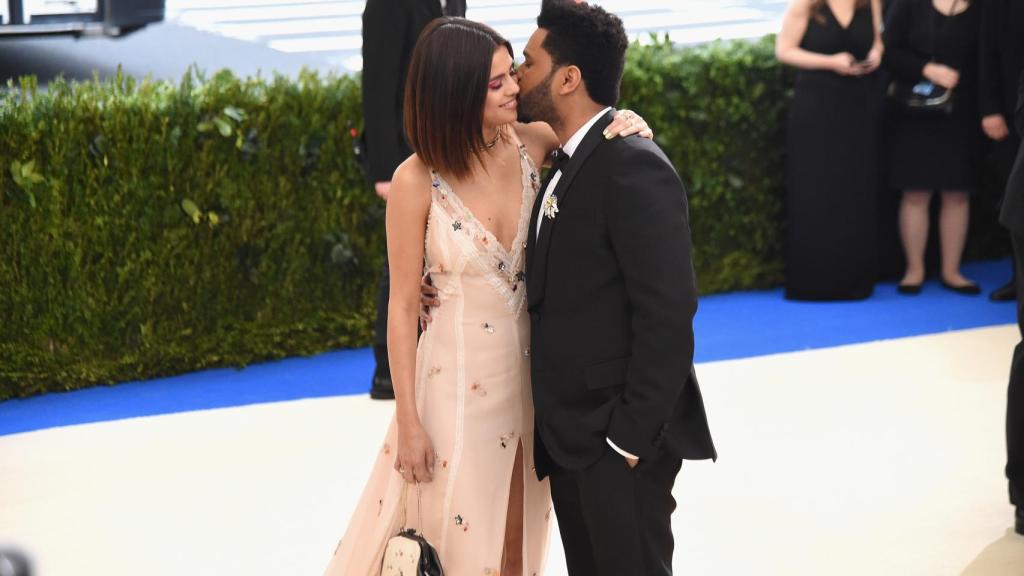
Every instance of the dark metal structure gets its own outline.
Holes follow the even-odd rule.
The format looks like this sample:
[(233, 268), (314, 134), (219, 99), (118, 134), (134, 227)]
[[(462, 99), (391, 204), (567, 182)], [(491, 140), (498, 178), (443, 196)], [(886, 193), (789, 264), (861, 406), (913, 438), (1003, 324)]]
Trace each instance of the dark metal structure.
[(15, 35), (70, 35), (121, 36), (140, 29), (148, 24), (163, 21), (165, 12), (165, 0), (0, 0), (0, 37)]

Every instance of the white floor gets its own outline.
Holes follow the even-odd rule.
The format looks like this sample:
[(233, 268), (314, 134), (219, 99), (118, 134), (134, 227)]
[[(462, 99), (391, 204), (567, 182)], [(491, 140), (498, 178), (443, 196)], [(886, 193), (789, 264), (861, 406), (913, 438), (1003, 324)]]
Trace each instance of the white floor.
[[(697, 366), (721, 458), (717, 463), (686, 463), (677, 484), (675, 573), (684, 575), (843, 576), (1024, 576), (1024, 537), (1014, 535), (1003, 475), (1005, 384), (1016, 329), (1006, 326)], [(358, 497), (393, 404), (349, 397), (290, 402), (88, 425), (0, 437), (0, 546), (24, 549), (34, 558), (37, 576), (320, 575)], [(565, 575), (559, 544), (554, 541), (547, 575)]]

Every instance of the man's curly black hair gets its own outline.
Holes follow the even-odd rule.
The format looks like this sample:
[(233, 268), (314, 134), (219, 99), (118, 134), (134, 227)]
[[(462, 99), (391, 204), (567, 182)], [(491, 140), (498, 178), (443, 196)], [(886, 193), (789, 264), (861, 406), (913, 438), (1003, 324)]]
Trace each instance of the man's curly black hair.
[(555, 66), (575, 65), (580, 69), (587, 92), (594, 101), (605, 106), (615, 106), (618, 100), (628, 40), (621, 19), (599, 7), (572, 0), (544, 0), (537, 22), (538, 27), (547, 31), (547, 36), (541, 47), (551, 55)]

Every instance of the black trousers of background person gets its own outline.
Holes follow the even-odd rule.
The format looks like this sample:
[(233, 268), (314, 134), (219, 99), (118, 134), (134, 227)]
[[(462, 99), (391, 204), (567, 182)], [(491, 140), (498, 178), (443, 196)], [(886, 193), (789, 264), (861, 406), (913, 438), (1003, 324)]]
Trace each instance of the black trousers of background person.
[[(1017, 318), (1022, 340), (1014, 349), (1008, 386), (1006, 426), (1007, 458), (1006, 473), (1009, 483), (1010, 500), (1016, 507), (1024, 507), (1024, 274), (1018, 273), (1016, 277), (1017, 297)], [(1024, 235), (1011, 231), (1015, 266), (1018, 271), (1024, 271)]]
[(388, 355), (387, 340), (388, 306), (389, 300), (390, 280), (389, 267), (386, 252), (380, 280), (377, 299), (377, 317), (375, 326), (374, 345), (374, 354), (376, 365), (374, 373), (374, 381), (378, 383), (382, 379), (390, 381), (391, 377)]
[(631, 470), (623, 457), (609, 447), (598, 461), (582, 471), (558, 470), (550, 475), (551, 492), (570, 576), (668, 576), (672, 574), (672, 556), (674, 545), (671, 527), (671, 515), (677, 505), (670, 492), (683, 461), (664, 453), (653, 459), (641, 463)]

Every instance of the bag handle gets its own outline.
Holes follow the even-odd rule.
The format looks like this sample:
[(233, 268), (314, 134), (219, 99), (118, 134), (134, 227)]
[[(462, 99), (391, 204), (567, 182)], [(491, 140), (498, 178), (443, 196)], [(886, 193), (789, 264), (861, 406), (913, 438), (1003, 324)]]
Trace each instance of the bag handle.
[[(402, 492), (400, 503), (402, 512), (401, 519), (401, 531), (405, 531), (408, 527), (407, 516), (407, 501), (410, 484), (403, 479), (405, 485)], [(420, 524), (422, 524), (422, 495), (420, 486), (417, 482), (416, 486), (417, 494), (417, 514)]]

